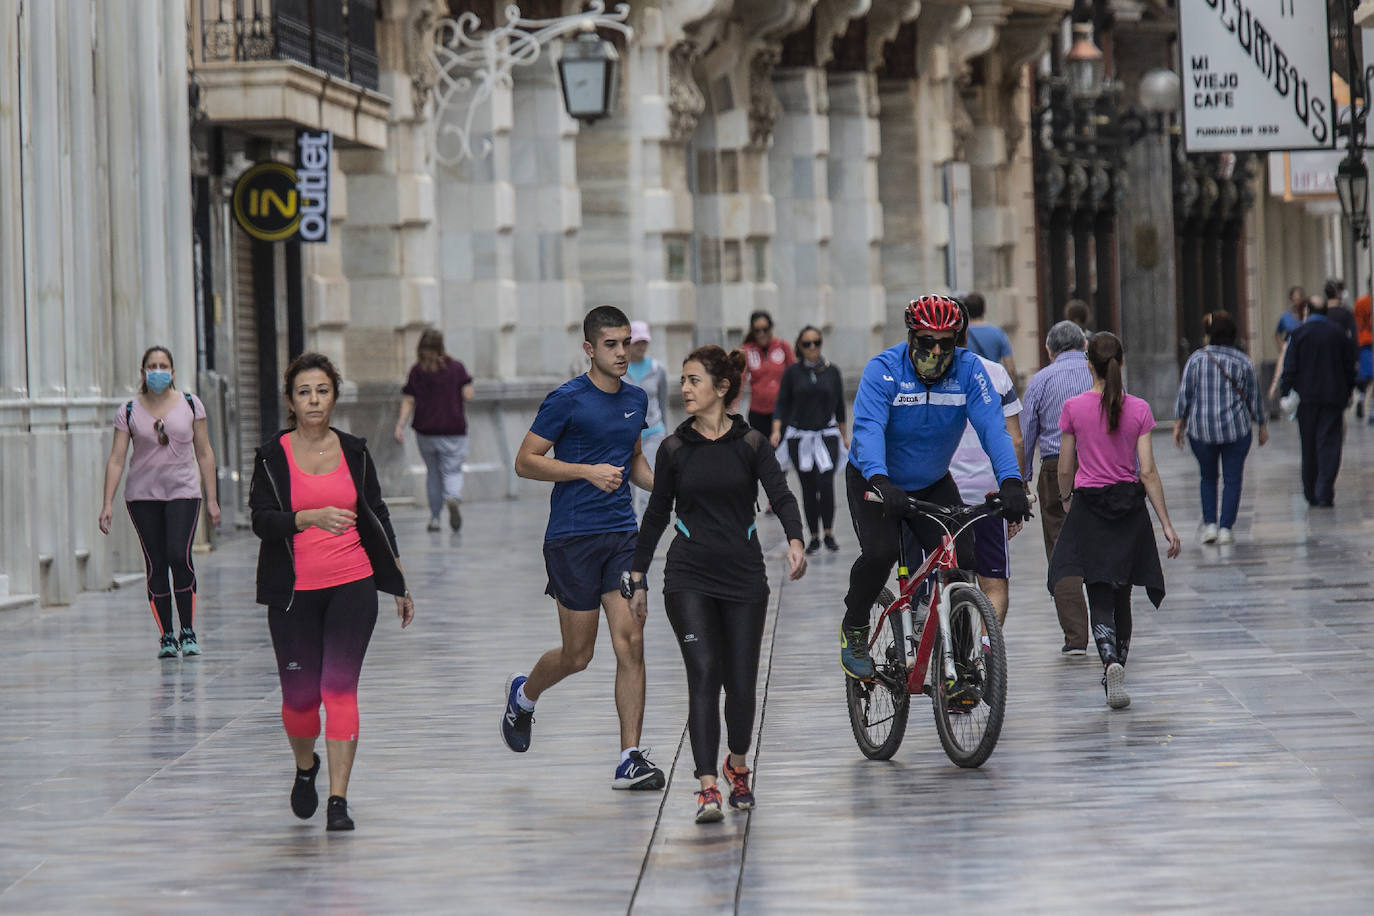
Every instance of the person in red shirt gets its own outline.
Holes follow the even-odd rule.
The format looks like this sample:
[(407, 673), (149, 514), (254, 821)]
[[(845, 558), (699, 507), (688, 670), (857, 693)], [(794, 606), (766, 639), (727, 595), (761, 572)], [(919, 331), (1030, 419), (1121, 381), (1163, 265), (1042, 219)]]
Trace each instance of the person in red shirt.
[[(1369, 400), (1374, 397), (1374, 387), (1370, 383), (1374, 378), (1374, 317), (1370, 292), (1357, 298), (1354, 307), (1354, 313), (1358, 351), (1356, 386), (1360, 393), (1356, 401), (1356, 416), (1362, 418), (1366, 415)], [(1370, 424), (1374, 424), (1374, 411), (1368, 411)]]
[(748, 424), (766, 437), (771, 437), (773, 414), (782, 376), (786, 368), (795, 361), (795, 356), (788, 342), (773, 336), (773, 320), (767, 311), (754, 311), (750, 317), (750, 329), (744, 339), (742, 347), (746, 360), (746, 380), (749, 392)]

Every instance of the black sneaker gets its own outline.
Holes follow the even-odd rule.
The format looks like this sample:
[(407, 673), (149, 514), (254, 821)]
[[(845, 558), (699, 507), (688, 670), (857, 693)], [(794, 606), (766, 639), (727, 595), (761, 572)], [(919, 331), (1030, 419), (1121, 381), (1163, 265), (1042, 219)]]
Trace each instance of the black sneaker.
[(1073, 657), (1086, 656), (1086, 647), (1071, 646), (1066, 644), (1060, 650), (1061, 657)]
[(631, 751), (626, 760), (620, 764), (615, 772), (612, 789), (645, 790), (660, 790), (665, 787), (666, 781), (663, 772), (652, 764), (646, 755), (648, 749)]
[(449, 525), (452, 531), (456, 532), (460, 530), (462, 526), (462, 517), (460, 509), (460, 501), (456, 498), (451, 497), (446, 502)]
[(832, 552), (839, 552), (839, 546), (833, 535), (827, 534), (824, 538), (824, 545), (826, 549)]
[(512, 674), (508, 680), (506, 694), (507, 700), (501, 723), (501, 733), (504, 741), (510, 750), (519, 753), (527, 751), (530, 744), (533, 719), (533, 712), (522, 709), (516, 699), (518, 690), (528, 680), (524, 675)]
[(321, 762), (318, 754), (313, 754), (314, 762), (312, 768), (308, 770), (297, 768), (296, 775), (291, 794), (291, 807), (294, 814), (301, 819), (307, 819), (313, 816), (318, 806), (318, 796), (315, 786), (315, 780), (321, 766)]
[(818, 552), (821, 546), (821, 542), (819, 538), (813, 535), (805, 550), (806, 554), (810, 555)]
[(348, 814), (347, 803), (344, 797), (331, 795), (327, 802), (327, 823), (326, 830), (331, 831), (351, 831), (355, 829), (354, 822)]
[(179, 653), (179, 643), (177, 637), (169, 633), (161, 637), (158, 655), (158, 659), (177, 658)]

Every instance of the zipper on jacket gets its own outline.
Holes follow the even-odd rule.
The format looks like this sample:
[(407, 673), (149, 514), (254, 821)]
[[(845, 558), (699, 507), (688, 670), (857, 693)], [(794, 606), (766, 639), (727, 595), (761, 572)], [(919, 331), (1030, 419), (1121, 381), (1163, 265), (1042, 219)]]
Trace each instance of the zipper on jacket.
[[(281, 511), (288, 511), (284, 505), (271, 471), (265, 456), (261, 459), (265, 473)], [(288, 613), (294, 602), (295, 587), (294, 556), (291, 539), (287, 537), (286, 542), (287, 553), (291, 557), (293, 580), (291, 596), (285, 609)]]
[[(380, 534), (382, 540), (396, 565), (398, 573), (400, 574), (399, 557), (391, 547), (390, 539), (386, 531), (367, 503), (365, 497), (360, 502), (366, 508), (368, 516), (372, 521)], [(368, 453), (364, 449), (363, 456), (363, 477), (365, 482), (368, 458)]]

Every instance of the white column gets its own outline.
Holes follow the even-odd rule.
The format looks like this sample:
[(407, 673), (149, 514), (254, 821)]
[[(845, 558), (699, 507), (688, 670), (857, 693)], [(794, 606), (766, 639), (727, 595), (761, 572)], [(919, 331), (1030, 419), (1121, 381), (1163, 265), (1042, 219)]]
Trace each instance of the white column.
[(830, 273), (830, 247), (832, 239), (832, 213), (828, 189), (830, 136), (828, 118), (829, 108), (826, 73), (817, 67), (796, 67), (777, 71), (772, 80), (782, 107), (769, 157), (769, 178), (777, 214), (777, 226), (772, 248), (773, 266), (780, 301), (787, 303), (790, 321), (798, 327), (813, 323), (828, 332), (832, 324), (832, 289)]
[(841, 366), (862, 366), (871, 354), (884, 345), (884, 299), (879, 250), (883, 235), (883, 207), (878, 198), (877, 161), (881, 148), (878, 121), (878, 100), (875, 78), (868, 71), (831, 73), (829, 77), (830, 119), (830, 193), (834, 227), (831, 255), (835, 308), (835, 327), (827, 344), (827, 356)]
[(351, 287), (344, 270), (342, 237), (348, 222), (348, 183), (335, 155), (330, 170), (330, 220), (329, 241), (324, 244), (302, 244), (302, 270), (304, 277), (303, 305), (307, 336), (307, 346), (325, 354), (339, 366), (346, 365), (346, 337), (351, 318)]

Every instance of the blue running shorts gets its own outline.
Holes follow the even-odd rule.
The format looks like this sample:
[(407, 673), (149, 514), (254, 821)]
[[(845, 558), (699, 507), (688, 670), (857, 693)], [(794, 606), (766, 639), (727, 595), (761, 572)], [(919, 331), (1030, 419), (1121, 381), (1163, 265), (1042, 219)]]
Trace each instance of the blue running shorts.
[(597, 611), (601, 605), (601, 596), (608, 592), (619, 592), (621, 573), (631, 569), (638, 533), (632, 530), (569, 537), (546, 540), (543, 548), (548, 582), (545, 593), (567, 609), (579, 611)]
[(989, 516), (974, 522), (971, 528), (975, 535), (974, 554), (974, 572), (987, 578), (1009, 579), (1008, 542), (1006, 531), (1006, 523), (1000, 516)]

